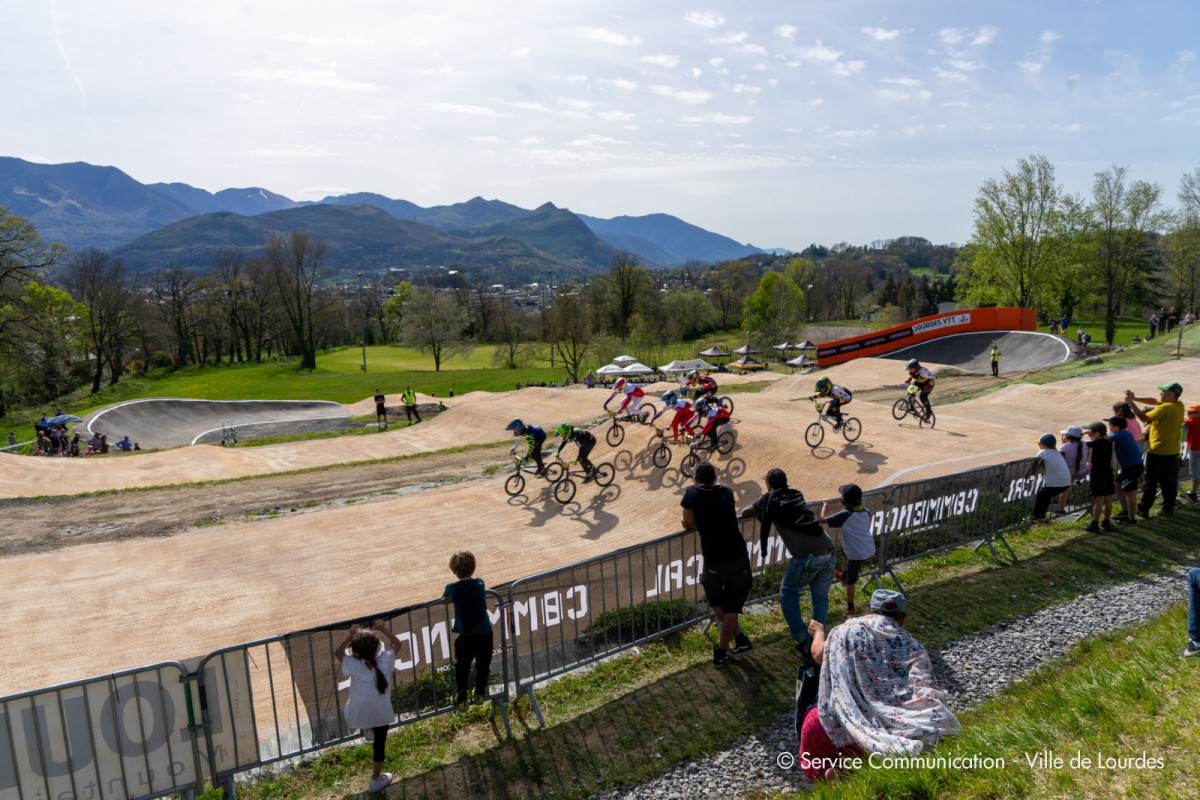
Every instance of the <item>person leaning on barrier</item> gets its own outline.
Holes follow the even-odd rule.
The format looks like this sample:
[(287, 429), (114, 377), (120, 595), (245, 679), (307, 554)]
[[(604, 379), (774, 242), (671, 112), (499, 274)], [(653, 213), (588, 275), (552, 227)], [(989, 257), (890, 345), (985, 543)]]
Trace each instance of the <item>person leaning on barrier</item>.
[[(1125, 392), (1125, 400), (1138, 419), (1144, 423), (1148, 444), (1145, 456), (1145, 481), (1141, 499), (1136, 511), (1147, 519), (1157, 491), (1161, 488), (1162, 496), (1162, 516), (1169, 517), (1173, 515), (1177, 497), (1180, 443), (1185, 413), (1181, 401), (1182, 387), (1177, 382), (1157, 387), (1161, 393), (1159, 398), (1137, 398), (1130, 389)], [(1143, 403), (1147, 408), (1140, 408), (1136, 403)]]
[[(741, 534), (732, 489), (716, 484), (716, 470), (708, 461), (701, 461), (695, 468), (695, 483), (687, 488), (682, 499), (682, 524), (685, 530), (698, 530), (704, 563), (701, 585), (720, 625), (719, 643), (713, 649), (713, 664), (718, 667), (726, 665), (732, 656), (739, 656), (752, 650), (752, 645), (739, 626), (738, 619), (751, 588), (752, 574), (746, 544)], [(731, 639), (735, 646), (730, 650)]]
[(770, 532), (774, 527), (790, 555), (780, 586), (780, 605), (796, 648), (803, 655), (808, 656), (811, 640), (800, 605), (800, 592), (809, 586), (812, 598), (813, 618), (824, 624), (827, 620), (830, 589), (834, 579), (834, 543), (819, 523), (800, 490), (789, 487), (786, 472), (774, 467), (764, 477), (767, 492), (741, 514), (741, 518), (757, 518), (760, 522), (759, 545), (765, 555), (768, 551)]
[(880, 588), (873, 593), (868, 614), (850, 618), (830, 631), (827, 638), (824, 626), (815, 620), (809, 624), (813, 640), (813, 660), (822, 665), (816, 704), (806, 711), (801, 728), (800, 767), (813, 780), (836, 778), (839, 761), (864, 753), (915, 756), (944, 737), (961, 734), (963, 728), (946, 704), (943, 693), (934, 685), (931, 660), (926, 650), (903, 626), (906, 619), (906, 598), (902, 593)]

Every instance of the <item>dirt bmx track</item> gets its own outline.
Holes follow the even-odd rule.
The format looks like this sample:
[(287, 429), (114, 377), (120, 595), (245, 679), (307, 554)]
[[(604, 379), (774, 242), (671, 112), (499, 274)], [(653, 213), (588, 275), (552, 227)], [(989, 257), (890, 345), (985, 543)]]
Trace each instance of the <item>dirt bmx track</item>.
[[(678, 450), (667, 470), (655, 470), (647, 461), (648, 428), (631, 426), (621, 447), (598, 446), (592, 458), (616, 463), (618, 477), (607, 489), (583, 484), (572, 503), (560, 507), (541, 481), (513, 499), (502, 490), (507, 468), (488, 477), (263, 521), (194, 528), (168, 538), (73, 546), (48, 552), (0, 559), (0, 583), (4, 588), (1, 695), (163, 660), (187, 658), (239, 642), (435, 598), (451, 576), (445, 564), (453, 551), (469, 547), (479, 559), (479, 574), (492, 585), (676, 531), (679, 527), (679, 498), (686, 483), (676, 469), (683, 451)], [(716, 459), (721, 481), (732, 485), (741, 504), (757, 498), (765, 470), (780, 465), (810, 499), (832, 497), (840, 484), (854, 480), (866, 489), (1031, 456), (1036, 435), (1103, 418), (1126, 388), (1151, 397), (1155, 385), (1178, 380), (1189, 398), (1200, 392), (1200, 360), (1187, 359), (1156, 366), (1103, 373), (1042, 386), (1021, 384), (939, 409), (934, 431), (891, 418), (890, 402), (857, 400), (847, 410), (862, 421), (863, 437), (852, 445), (828, 431), (823, 446), (811, 451), (802, 441), (803, 430), (816, 415), (807, 399), (815, 376), (781, 376), (758, 394), (735, 394), (738, 441), (733, 453)], [(419, 425), (382, 434), (251, 448), (191, 447), (103, 459), (46, 459), (0, 456), (0, 497), (31, 497), (239, 477), (429, 451), (504, 438), (503, 427), (513, 416), (548, 426), (596, 419), (607, 392), (573, 387), (454, 397), (449, 411)], [(900, 384), (904, 369), (891, 359), (860, 359), (824, 372), (857, 391)], [(130, 516), (155, 493), (123, 494)], [(48, 627), (69, 647), (34, 647)], [(68, 520), (63, 525), (99, 524), (121, 520)], [(303, 503), (304, 497), (281, 497), (280, 503)]]

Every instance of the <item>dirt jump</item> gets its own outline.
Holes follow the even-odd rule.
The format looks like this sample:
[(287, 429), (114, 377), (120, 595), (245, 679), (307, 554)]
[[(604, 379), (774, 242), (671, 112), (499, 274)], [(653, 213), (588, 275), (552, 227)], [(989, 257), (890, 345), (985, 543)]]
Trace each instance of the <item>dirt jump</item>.
[[(609, 422), (600, 408), (609, 391), (576, 386), (471, 394), (447, 400), (448, 410), (419, 424), (372, 435), (254, 447), (195, 446), (102, 458), (56, 459), (0, 455), (0, 497), (60, 496), (61, 500), (15, 501), (10, 510), (40, 512), (52, 529), (70, 530), (69, 544), (0, 558), (0, 580), (6, 599), (0, 618), (8, 643), (0, 656), (7, 694), (163, 660), (188, 658), (243, 641), (437, 598), (451, 578), (446, 562), (460, 548), (474, 551), (483, 580), (494, 585), (670, 533), (680, 528), (680, 496), (690, 481), (677, 468), (686, 449), (676, 446), (667, 469), (651, 464), (652, 428), (632, 423), (616, 448), (604, 441)], [(855, 360), (819, 373), (876, 399), (855, 399), (845, 411), (861, 420), (862, 436), (852, 443), (830, 429), (816, 449), (804, 444), (804, 429), (817, 418), (809, 396), (816, 375), (723, 377), (721, 383), (775, 381), (758, 393), (733, 393), (736, 446), (714, 459), (720, 481), (732, 486), (742, 506), (758, 498), (767, 469), (781, 467), (810, 500), (833, 497), (839, 484), (854, 481), (866, 489), (1032, 456), (1036, 436), (1105, 417), (1126, 389), (1151, 397), (1157, 385), (1175, 381), (1200, 391), (1200, 360), (1189, 358), (1150, 367), (1105, 372), (1046, 385), (1014, 384), (938, 409), (935, 429), (892, 418), (891, 407), (907, 374), (894, 359)], [(584, 484), (566, 506), (553, 499), (551, 484), (531, 476), (523, 493), (510, 498), (502, 486), (513, 470), (504, 445), (463, 452), (462, 446), (511, 441), (503, 428), (513, 417), (551, 429), (560, 422), (597, 423), (596, 463), (610, 462), (617, 473), (611, 486)], [(175, 489), (147, 488), (271, 474), (276, 476), (186, 490), (221, 498), (269, 484), (277, 505), (295, 505), (295, 514), (207, 525), (192, 523), (166, 537), (92, 541), (89, 532), (171, 510)], [(325, 467), (333, 477), (347, 464), (403, 455), (414, 460), (356, 467), (361, 478), (406, 462), (420, 475), (366, 498), (344, 488), (345, 502), (309, 502), (311, 482), (325, 473), (291, 471)], [(49, 626), (71, 640), (70, 648), (30, 648), (32, 631)], [(111, 496), (66, 499), (81, 492), (142, 488)]]

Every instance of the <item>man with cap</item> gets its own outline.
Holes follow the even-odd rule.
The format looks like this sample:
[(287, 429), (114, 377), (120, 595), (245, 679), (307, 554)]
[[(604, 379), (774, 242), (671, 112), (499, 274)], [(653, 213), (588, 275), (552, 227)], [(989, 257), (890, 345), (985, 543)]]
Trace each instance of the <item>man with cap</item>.
[[(681, 501), (683, 529), (698, 531), (704, 563), (701, 584), (710, 605), (720, 623), (719, 643), (714, 647), (713, 664), (719, 668), (728, 663), (731, 657), (752, 651), (752, 645), (739, 627), (738, 617), (749, 594), (752, 579), (750, 562), (745, 540), (741, 535), (733, 493), (729, 487), (716, 484), (716, 470), (710, 462), (702, 461), (695, 468), (695, 483), (687, 488)], [(731, 639), (735, 646), (730, 648)]]
[[(1145, 481), (1137, 512), (1146, 519), (1160, 487), (1162, 491), (1162, 516), (1172, 517), (1177, 500), (1180, 441), (1184, 417), (1184, 409), (1180, 399), (1182, 388), (1177, 382), (1158, 387), (1160, 398), (1136, 398), (1131, 390), (1126, 391), (1125, 400), (1138, 418), (1146, 427), (1148, 444), (1145, 460)], [(1135, 403), (1142, 403), (1149, 408), (1141, 408)]]
[(770, 532), (774, 526), (790, 556), (780, 586), (780, 602), (782, 611), (797, 650), (806, 657), (810, 654), (811, 638), (800, 605), (800, 593), (807, 586), (811, 591), (812, 617), (824, 624), (827, 620), (829, 605), (829, 592), (834, 579), (834, 543), (816, 519), (800, 490), (789, 487), (786, 472), (774, 467), (765, 476), (766, 493), (741, 514), (742, 518), (754, 517), (760, 521), (759, 548), (764, 555), (768, 553)]

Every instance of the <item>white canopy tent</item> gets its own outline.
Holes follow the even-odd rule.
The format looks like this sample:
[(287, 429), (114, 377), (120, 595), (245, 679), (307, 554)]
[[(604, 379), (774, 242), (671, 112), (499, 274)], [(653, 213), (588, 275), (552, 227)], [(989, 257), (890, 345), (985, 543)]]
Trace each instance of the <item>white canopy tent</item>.
[(635, 357), (627, 355), (622, 355), (614, 358), (613, 360), (613, 364), (622, 365), (638, 361)]
[(693, 370), (714, 370), (718, 368), (701, 359), (695, 359), (693, 360), (676, 360), (660, 368), (661, 371), (669, 373), (687, 372)]

